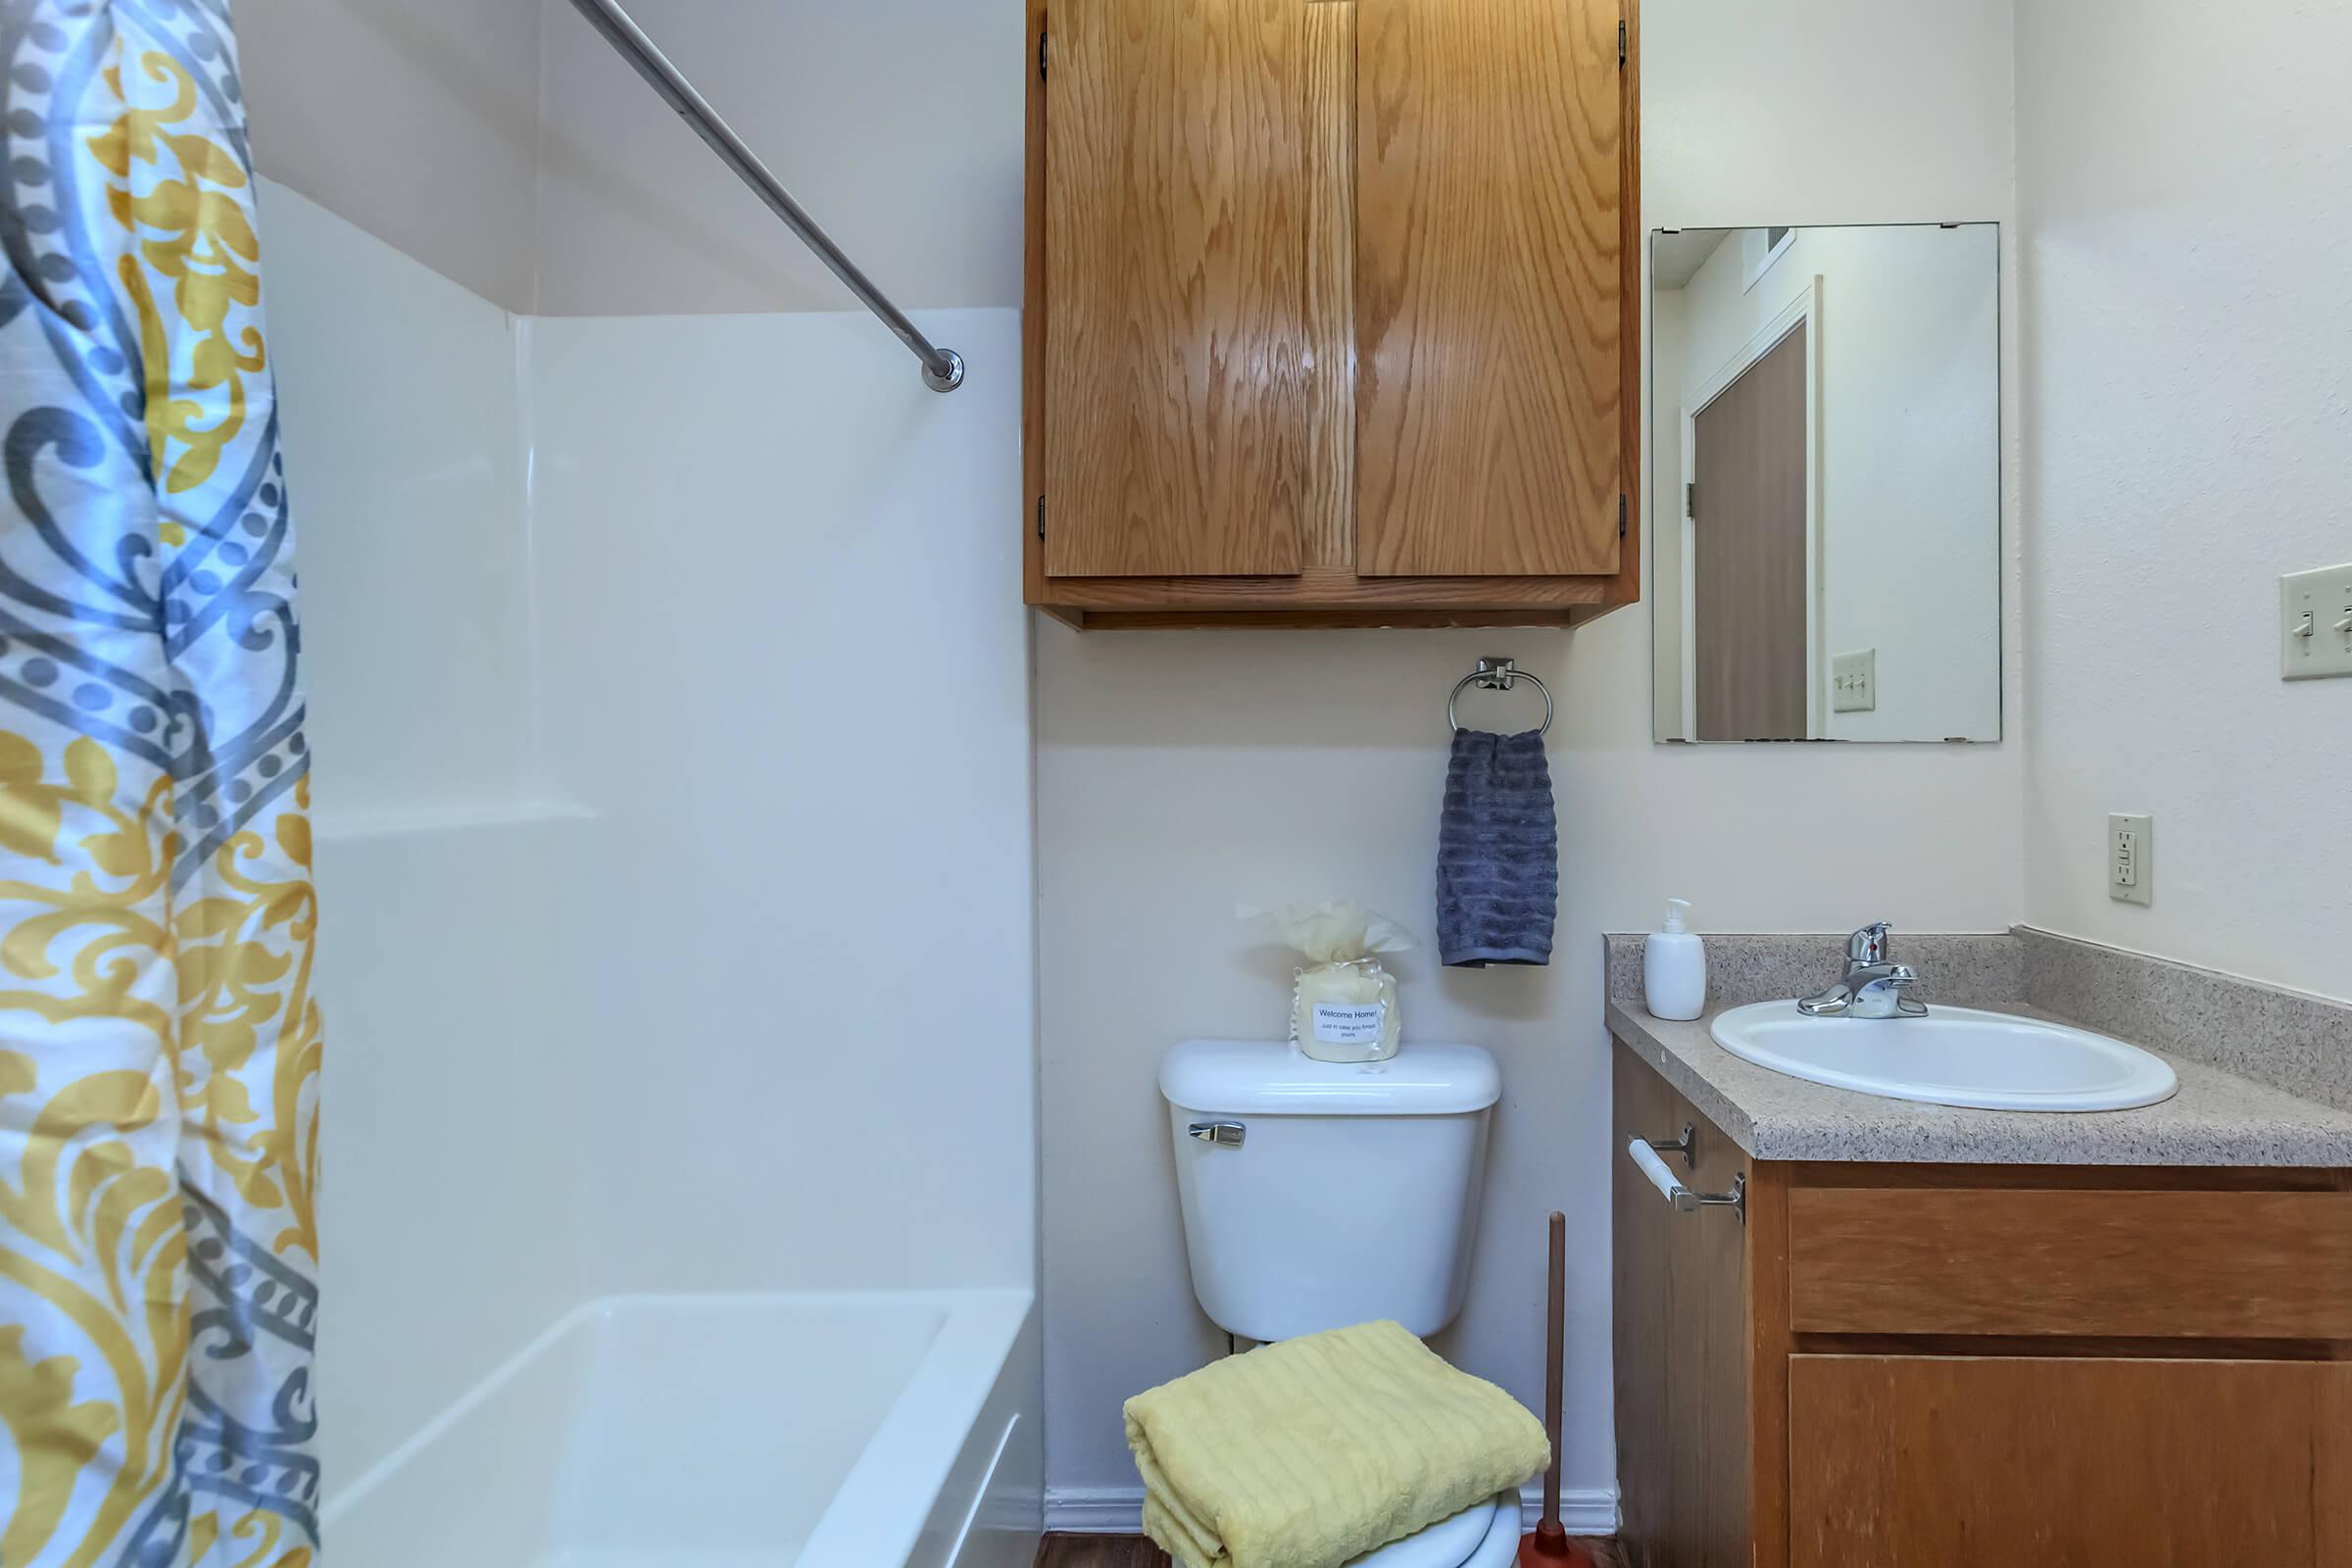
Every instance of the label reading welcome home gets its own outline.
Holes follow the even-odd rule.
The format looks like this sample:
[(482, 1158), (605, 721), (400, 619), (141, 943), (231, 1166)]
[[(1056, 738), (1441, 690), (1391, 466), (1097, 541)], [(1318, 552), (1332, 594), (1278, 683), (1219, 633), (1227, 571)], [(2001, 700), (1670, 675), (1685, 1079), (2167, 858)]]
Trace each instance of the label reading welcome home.
[(1314, 1004), (1312, 1010), (1312, 1033), (1316, 1042), (1324, 1044), (1358, 1046), (1376, 1045), (1380, 1041), (1385, 1021), (1386, 1004), (1375, 1003), (1367, 1004)]

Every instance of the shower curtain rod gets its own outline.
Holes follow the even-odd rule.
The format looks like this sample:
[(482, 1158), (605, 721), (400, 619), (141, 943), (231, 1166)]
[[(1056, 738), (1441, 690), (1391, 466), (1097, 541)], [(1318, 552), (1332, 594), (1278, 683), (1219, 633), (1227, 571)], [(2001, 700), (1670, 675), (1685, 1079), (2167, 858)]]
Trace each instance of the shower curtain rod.
[(938, 393), (952, 392), (963, 382), (963, 361), (955, 351), (935, 346), (840, 249), (614, 0), (571, 0), (575, 8), (721, 159), (827, 267), (921, 361), (924, 384)]

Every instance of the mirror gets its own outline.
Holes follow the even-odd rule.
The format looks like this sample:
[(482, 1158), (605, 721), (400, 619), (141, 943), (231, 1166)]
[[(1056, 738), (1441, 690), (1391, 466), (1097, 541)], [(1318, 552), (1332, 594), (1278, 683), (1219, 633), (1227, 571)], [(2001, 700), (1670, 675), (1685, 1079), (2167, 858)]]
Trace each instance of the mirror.
[(1657, 741), (1997, 741), (2001, 734), (2002, 596), (1998, 228), (1997, 223), (1656, 230), (1650, 244), (1653, 721)]

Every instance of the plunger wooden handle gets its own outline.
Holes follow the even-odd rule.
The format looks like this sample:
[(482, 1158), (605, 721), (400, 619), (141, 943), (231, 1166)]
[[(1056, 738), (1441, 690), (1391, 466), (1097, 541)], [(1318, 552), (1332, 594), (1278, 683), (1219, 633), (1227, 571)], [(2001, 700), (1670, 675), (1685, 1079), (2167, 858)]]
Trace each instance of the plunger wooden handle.
[(1556, 1210), (1549, 1215), (1548, 1293), (1547, 1315), (1545, 1424), (1552, 1451), (1544, 1482), (1544, 1521), (1557, 1525), (1560, 1519), (1561, 1445), (1564, 1366), (1565, 1214)]
[(1567, 1539), (1560, 1519), (1561, 1437), (1564, 1373), (1565, 1265), (1565, 1215), (1555, 1210), (1549, 1217), (1545, 1423), (1552, 1457), (1545, 1473), (1544, 1514), (1536, 1532), (1522, 1540), (1518, 1560), (1522, 1568), (1592, 1567), (1591, 1557)]

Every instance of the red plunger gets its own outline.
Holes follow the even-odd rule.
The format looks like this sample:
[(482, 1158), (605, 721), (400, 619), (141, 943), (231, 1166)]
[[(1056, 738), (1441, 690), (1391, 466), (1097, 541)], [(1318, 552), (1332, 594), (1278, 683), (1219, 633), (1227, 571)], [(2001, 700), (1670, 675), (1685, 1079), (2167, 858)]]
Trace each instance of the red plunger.
[(1549, 1277), (1547, 1326), (1545, 1423), (1552, 1458), (1544, 1475), (1544, 1513), (1536, 1531), (1522, 1539), (1517, 1558), (1520, 1568), (1593, 1568), (1591, 1556), (1566, 1537), (1560, 1518), (1561, 1432), (1564, 1365), (1565, 1215), (1556, 1211), (1549, 1216)]

